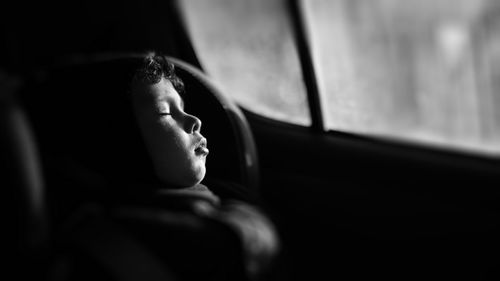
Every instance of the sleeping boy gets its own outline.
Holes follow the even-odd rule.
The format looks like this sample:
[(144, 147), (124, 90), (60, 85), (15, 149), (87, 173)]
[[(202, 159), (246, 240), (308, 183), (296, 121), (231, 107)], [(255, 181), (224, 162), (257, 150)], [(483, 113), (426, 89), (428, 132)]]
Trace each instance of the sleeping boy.
[[(150, 204), (139, 211), (118, 211), (117, 213), (138, 236), (151, 243), (152, 248), (162, 256), (177, 274), (190, 280), (201, 278), (210, 280), (241, 279), (255, 278), (265, 271), (267, 266), (274, 258), (278, 250), (278, 240), (275, 229), (269, 219), (253, 205), (237, 200), (222, 200), (207, 187), (199, 183), (204, 179), (206, 172), (206, 160), (209, 155), (209, 143), (201, 133), (202, 123), (200, 119), (186, 112), (182, 96), (184, 92), (183, 83), (175, 74), (173, 64), (162, 56), (150, 54), (144, 58), (140, 67), (135, 71), (130, 86), (130, 99), (139, 130), (152, 162), (156, 176), (162, 184), (151, 193), (161, 203), (152, 209)], [(237, 257), (242, 257), (243, 275), (237, 270), (239, 262)], [(154, 231), (145, 231), (144, 229), (162, 229), (163, 237)], [(146, 218), (147, 223), (137, 217)]]

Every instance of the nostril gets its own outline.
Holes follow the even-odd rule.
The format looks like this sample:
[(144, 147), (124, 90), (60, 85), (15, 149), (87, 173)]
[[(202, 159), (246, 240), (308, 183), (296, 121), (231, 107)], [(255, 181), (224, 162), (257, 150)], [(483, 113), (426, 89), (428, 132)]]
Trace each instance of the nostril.
[(201, 130), (201, 120), (198, 118), (192, 115), (188, 115), (189, 120), (187, 128), (189, 133), (193, 133), (198, 132)]

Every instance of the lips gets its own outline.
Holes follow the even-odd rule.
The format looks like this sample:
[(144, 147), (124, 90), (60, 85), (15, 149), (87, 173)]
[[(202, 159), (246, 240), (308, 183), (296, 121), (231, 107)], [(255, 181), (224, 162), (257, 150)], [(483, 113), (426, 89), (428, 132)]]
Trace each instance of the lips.
[(203, 138), (195, 145), (195, 149), (194, 150), (196, 155), (201, 156), (205, 156), (209, 154), (209, 151), (207, 147), (207, 140), (204, 138)]

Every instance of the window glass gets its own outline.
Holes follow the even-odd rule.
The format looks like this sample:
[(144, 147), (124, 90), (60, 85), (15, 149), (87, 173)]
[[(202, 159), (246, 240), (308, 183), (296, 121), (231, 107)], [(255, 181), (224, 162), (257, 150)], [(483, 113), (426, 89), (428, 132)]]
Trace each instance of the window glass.
[(267, 117), (302, 125), (310, 125), (311, 121), (308, 109), (305, 88), (290, 23), (285, 7), (285, 1), (253, 0), (183, 0), (178, 2), (183, 13), (186, 25), (201, 64), (223, 90), (246, 108)]
[(305, 0), (300, 2), (303, 10), (320, 88), (326, 127), (330, 129), (410, 140), (498, 155), (500, 154), (500, 0), (323, 0), (309, 1)]

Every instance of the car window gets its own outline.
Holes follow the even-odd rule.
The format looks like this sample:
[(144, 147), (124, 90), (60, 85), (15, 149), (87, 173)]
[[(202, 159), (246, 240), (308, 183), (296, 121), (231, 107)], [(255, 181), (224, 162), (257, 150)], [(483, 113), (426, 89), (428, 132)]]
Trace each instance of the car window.
[(202, 66), (214, 79), (221, 88), (241, 105), (249, 110), (267, 117), (296, 124), (308, 126), (311, 122), (307, 101), (306, 92), (293, 35), (286, 8), (286, 1), (252, 0), (184, 0), (178, 2), (195, 50)]
[(496, 0), (338, 0), (301, 1), (323, 104), (324, 122), (328, 129), (409, 140), (499, 155), (500, 147), (500, 1)]

